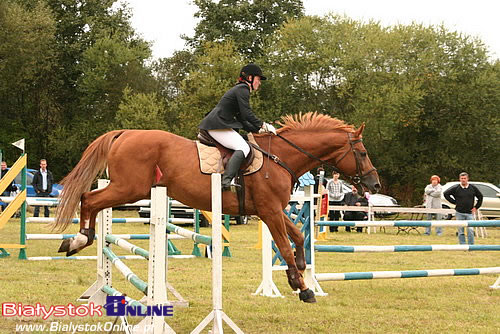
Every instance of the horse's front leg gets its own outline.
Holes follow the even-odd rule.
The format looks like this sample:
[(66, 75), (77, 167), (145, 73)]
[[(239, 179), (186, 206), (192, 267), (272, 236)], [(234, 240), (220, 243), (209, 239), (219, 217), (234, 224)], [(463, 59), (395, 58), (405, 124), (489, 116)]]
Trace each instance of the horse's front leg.
[(284, 212), (282, 212), (284, 223), (285, 221), (286, 229), (287, 233), (295, 244), (296, 251), (295, 252), (295, 259), (298, 270), (303, 275), (306, 268), (306, 263), (304, 249), (304, 237), (300, 231)]
[(288, 266), (286, 271), (289, 284), (293, 290), (300, 289), (299, 298), (300, 300), (305, 302), (312, 303), (316, 302), (313, 291), (307, 288), (302, 275), (299, 271), (296, 264), (294, 255), (289, 241), (287, 235), (287, 228), (285, 222), (284, 216), (282, 211), (279, 209), (270, 213), (262, 214), (259, 216), (267, 225), (274, 240)]

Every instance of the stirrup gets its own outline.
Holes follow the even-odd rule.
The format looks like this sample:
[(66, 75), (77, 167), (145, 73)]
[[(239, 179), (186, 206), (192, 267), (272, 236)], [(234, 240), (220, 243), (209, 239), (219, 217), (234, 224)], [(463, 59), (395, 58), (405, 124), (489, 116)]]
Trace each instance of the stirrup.
[(241, 185), (238, 184), (234, 182), (234, 178), (229, 185), (224, 185), (223, 183), (221, 187), (223, 192), (226, 191), (237, 192), (237, 189), (238, 191), (240, 187), (241, 189)]

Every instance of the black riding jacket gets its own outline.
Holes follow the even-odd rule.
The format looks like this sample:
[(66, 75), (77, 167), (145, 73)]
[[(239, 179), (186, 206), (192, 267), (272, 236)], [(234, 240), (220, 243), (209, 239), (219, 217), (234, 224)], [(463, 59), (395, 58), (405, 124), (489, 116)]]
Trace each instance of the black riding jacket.
[(258, 132), (263, 123), (252, 111), (249, 103), (250, 97), (250, 89), (246, 83), (240, 82), (225, 93), (219, 102), (211, 112), (209, 112), (201, 122), (199, 128), (204, 130), (225, 129), (240, 129), (242, 128), (249, 132)]

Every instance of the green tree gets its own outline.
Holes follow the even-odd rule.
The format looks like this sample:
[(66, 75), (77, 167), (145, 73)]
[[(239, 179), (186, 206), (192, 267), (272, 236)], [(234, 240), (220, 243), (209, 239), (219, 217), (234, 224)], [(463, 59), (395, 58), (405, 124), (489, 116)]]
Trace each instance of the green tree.
[(186, 79), (190, 72), (195, 71), (195, 56), (191, 51), (185, 50), (177, 51), (169, 58), (161, 58), (153, 63), (151, 67), (156, 79), (158, 87), (157, 90), (167, 102), (176, 98), (182, 92), (182, 82)]
[(194, 0), (194, 4), (199, 8), (194, 17), (201, 19), (195, 28), (195, 34), (192, 38), (184, 37), (189, 45), (196, 49), (200, 49), (205, 42), (217, 42), (233, 40), (236, 48), (240, 54), (244, 55), (249, 59), (253, 60), (263, 55), (263, 49), (266, 39), (285, 22), (291, 18), (297, 18), (305, 15), (302, 0), (223, 0), (215, 2), (211, 0)]
[(94, 139), (109, 129), (114, 122), (116, 113), (122, 99), (124, 88), (128, 86), (138, 93), (148, 93), (157, 89), (146, 60), (151, 56), (150, 45), (135, 34), (130, 22), (131, 12), (125, 5), (113, 6), (117, 1), (111, 0), (86, 1), (46, 0), (57, 22), (55, 37), (56, 58), (60, 67), (55, 82), (58, 86), (56, 97), (62, 111), (63, 120), (53, 125), (53, 130), (48, 135), (50, 141), (49, 152), (54, 155), (60, 174), (65, 174), (75, 165), (85, 147)]
[(320, 111), (358, 125), (366, 121), (365, 143), (388, 191), (413, 205), (420, 201), (423, 188), (432, 174), (440, 174), (445, 181), (455, 179), (460, 170), (468, 170), (495, 183), (498, 177), (495, 172), (498, 161), (493, 139), (498, 137), (498, 102), (499, 98), (498, 63), (491, 64), (486, 57), (486, 50), (480, 41), (439, 27), (426, 27), (416, 24), (383, 28), (377, 22), (360, 23), (345, 17), (331, 15), (323, 18), (307, 17), (291, 21), (275, 33), (266, 54), (270, 55), (265, 65), (272, 73), (273, 80), (263, 87), (261, 108), (272, 120), (284, 114), (311, 111)]
[(123, 98), (116, 113), (115, 124), (115, 128), (130, 129), (166, 129), (168, 124), (166, 121), (166, 117), (167, 111), (164, 103), (162, 99), (160, 99), (156, 93), (145, 94), (141, 93), (134, 94), (130, 88), (126, 87), (124, 91)]
[(197, 132), (198, 126), (204, 115), (212, 110), (226, 91), (236, 83), (237, 76), (243, 64), (243, 60), (237, 54), (233, 43), (229, 42), (223, 43), (208, 43), (204, 46), (205, 54), (195, 56), (194, 65), (195, 70), (189, 73), (181, 84), (181, 92), (171, 104), (174, 113), (178, 115), (179, 120), (174, 131), (179, 134), (193, 138)]
[[(56, 88), (54, 84), (54, 73), (58, 70), (59, 66), (55, 60), (54, 35), (56, 28), (51, 11), (43, 2), (36, 2), (31, 8), (27, 8), (13, 1), (5, 1), (0, 3), (0, 99), (1, 103), (0, 116), (2, 123), (0, 130), (0, 145), (11, 159), (18, 155), (18, 150), (10, 146), (11, 141), (26, 138), (26, 145), (35, 156), (43, 153), (48, 144), (46, 135), (50, 130), (51, 122), (60, 118), (60, 109), (55, 100)], [(38, 157), (30, 156), (30, 161), (35, 161)]]

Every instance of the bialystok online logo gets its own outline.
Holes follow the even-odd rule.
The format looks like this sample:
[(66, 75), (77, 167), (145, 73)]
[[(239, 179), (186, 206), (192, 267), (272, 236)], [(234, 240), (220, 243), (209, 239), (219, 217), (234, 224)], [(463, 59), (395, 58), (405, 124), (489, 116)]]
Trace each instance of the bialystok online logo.
[(12, 303), (6, 302), (2, 304), (2, 315), (5, 317), (12, 317), (16, 316), (23, 317), (40, 317), (45, 320), (52, 316), (55, 317), (70, 317), (103, 316), (101, 306), (90, 303), (87, 305), (74, 305), (70, 303), (66, 305), (55, 305), (47, 307), (38, 303), (34, 305), (24, 305), (21, 303)]
[[(21, 303), (14, 303), (6, 302), (2, 304), (1, 310), (4, 317), (41, 317), (44, 321), (51, 317), (84, 317), (103, 316), (102, 307), (93, 303), (81, 305), (74, 305), (70, 303), (66, 305), (55, 305), (47, 307), (38, 303), (34, 305), (24, 305)], [(130, 305), (127, 301), (124, 296), (107, 296), (104, 307), (107, 316), (173, 316), (173, 305), (144, 306), (138, 303), (134, 305)]]
[(103, 306), (105, 307), (107, 316), (173, 316), (173, 306), (171, 305), (143, 306), (137, 302), (137, 305), (130, 305), (127, 301), (124, 296), (107, 296), (106, 299), (107, 303)]

